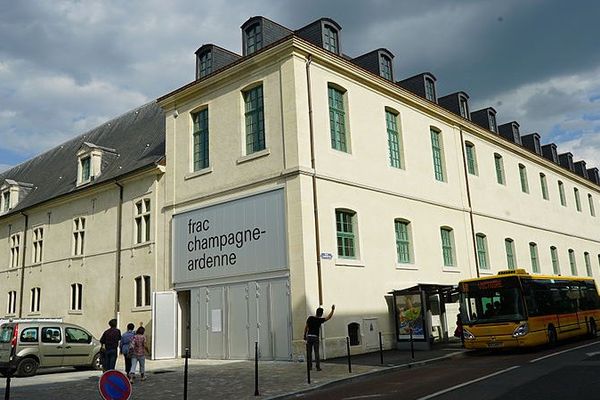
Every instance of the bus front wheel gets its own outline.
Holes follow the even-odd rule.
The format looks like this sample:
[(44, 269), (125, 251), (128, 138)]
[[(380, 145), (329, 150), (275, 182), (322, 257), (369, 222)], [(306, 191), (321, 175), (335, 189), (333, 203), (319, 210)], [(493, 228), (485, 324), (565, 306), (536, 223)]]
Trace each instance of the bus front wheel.
[(595, 322), (593, 318), (590, 318), (589, 321), (589, 333), (591, 337), (595, 338), (597, 335), (597, 327)]
[(557, 340), (557, 334), (555, 329), (553, 326), (549, 326), (548, 329), (547, 336), (548, 334), (548, 343), (550, 346), (554, 346), (556, 344)]

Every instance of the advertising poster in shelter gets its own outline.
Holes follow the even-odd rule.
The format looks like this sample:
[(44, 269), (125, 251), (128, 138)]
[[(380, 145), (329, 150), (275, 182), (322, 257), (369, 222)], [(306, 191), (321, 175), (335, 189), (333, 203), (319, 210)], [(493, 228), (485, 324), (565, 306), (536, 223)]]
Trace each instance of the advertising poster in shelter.
[(414, 340), (424, 340), (425, 338), (423, 312), (420, 294), (408, 294), (404, 295), (395, 296), (398, 324), (398, 340), (410, 340), (410, 330), (412, 327)]

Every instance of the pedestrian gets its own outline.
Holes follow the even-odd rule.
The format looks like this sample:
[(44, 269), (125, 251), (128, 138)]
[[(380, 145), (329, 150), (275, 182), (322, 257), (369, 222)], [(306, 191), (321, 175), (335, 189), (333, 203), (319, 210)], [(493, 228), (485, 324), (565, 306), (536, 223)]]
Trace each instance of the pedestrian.
[(122, 335), (121, 341), (120, 350), (125, 362), (125, 368), (126, 374), (129, 374), (131, 367), (131, 356), (129, 352), (131, 346), (131, 342), (135, 334), (135, 325), (132, 323), (128, 323), (127, 327), (127, 331)]
[(146, 339), (144, 335), (145, 329), (144, 327), (139, 327), (136, 332), (136, 333), (131, 342), (131, 346), (133, 346), (133, 353), (131, 357), (131, 368), (129, 374), (130, 383), (134, 383), (135, 372), (138, 362), (140, 367), (139, 369), (141, 378), (142, 381), (146, 380), (145, 373), (145, 353), (149, 351), (146, 343)]
[(119, 343), (121, 339), (121, 334), (120, 330), (116, 328), (117, 326), (117, 319), (112, 319), (108, 322), (109, 328), (105, 331), (104, 331), (100, 339), (101, 349), (104, 349), (103, 353), (104, 355), (102, 364), (103, 366), (103, 371), (111, 370), (115, 369), (115, 366), (117, 358), (117, 348), (119, 347)]
[(310, 316), (307, 318), (304, 332), (304, 339), (306, 343), (307, 363), (312, 371), (312, 354), (314, 349), (314, 352), (317, 371), (321, 371), (320, 364), (319, 344), (320, 328), (322, 324), (332, 318), (335, 309), (335, 305), (332, 305), (331, 310), (327, 317), (323, 317), (323, 308), (317, 308), (315, 316)]
[(458, 315), (457, 313), (456, 328), (454, 334), (454, 336), (460, 338), (461, 340), (461, 344), (464, 348), (464, 342), (463, 325), (462, 320), (460, 312)]

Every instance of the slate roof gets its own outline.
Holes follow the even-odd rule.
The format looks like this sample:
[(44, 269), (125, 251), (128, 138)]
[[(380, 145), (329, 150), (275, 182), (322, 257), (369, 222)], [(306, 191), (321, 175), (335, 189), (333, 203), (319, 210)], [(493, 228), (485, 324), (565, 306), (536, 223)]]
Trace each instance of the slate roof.
[[(165, 114), (156, 102), (156, 100), (130, 111), (21, 164), (1, 173), (0, 174), (0, 185), (7, 180), (12, 180), (33, 185), (31, 191), (12, 208), (6, 215), (21, 211), (46, 201), (118, 178), (140, 169), (161, 163), (165, 156)], [(88, 145), (91, 143), (97, 147), (113, 150), (117, 153), (105, 152), (102, 158), (101, 174), (92, 182), (76, 187), (78, 166), (77, 153), (84, 144)]]

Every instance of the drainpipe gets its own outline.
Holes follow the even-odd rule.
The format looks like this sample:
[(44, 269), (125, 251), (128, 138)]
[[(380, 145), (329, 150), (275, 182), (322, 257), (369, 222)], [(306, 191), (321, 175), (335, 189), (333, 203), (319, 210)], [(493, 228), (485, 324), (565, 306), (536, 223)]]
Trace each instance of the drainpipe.
[(313, 205), (315, 226), (316, 255), (318, 284), (319, 305), (323, 305), (323, 294), (322, 283), (321, 264), (320, 251), (321, 253), (320, 240), (320, 235), (319, 216), (317, 198), (317, 183), (315, 161), (314, 127), (313, 118), (311, 81), (310, 66), (312, 61), (312, 57), (309, 53), (306, 58), (306, 72), (307, 86), (308, 106), (309, 128), (311, 152), (312, 183)]
[(465, 145), (464, 137), (462, 128), (459, 128), (461, 142), (461, 146), (463, 165), (463, 169), (465, 177), (466, 190), (468, 203), (470, 224), (471, 230), (471, 236), (473, 247), (475, 261), (476, 271), (476, 275), (479, 279), (480, 275), (480, 269), (478, 256), (477, 249), (476, 238), (474, 224), (474, 220), (472, 206), (470, 191), (467, 162), (466, 158)]
[(116, 239), (116, 261), (115, 284), (115, 314), (119, 324), (120, 310), (120, 296), (121, 264), (121, 250), (122, 228), (122, 217), (123, 195), (123, 186), (118, 181), (114, 181), (115, 185), (119, 187), (119, 203), (117, 208)]
[(26, 253), (27, 233), (29, 222), (29, 216), (23, 212), (20, 213), (25, 217), (23, 240), (23, 248), (21, 264), (21, 277), (20, 284), (19, 307), (19, 318), (22, 318), (23, 303), (23, 299), (25, 268)]

